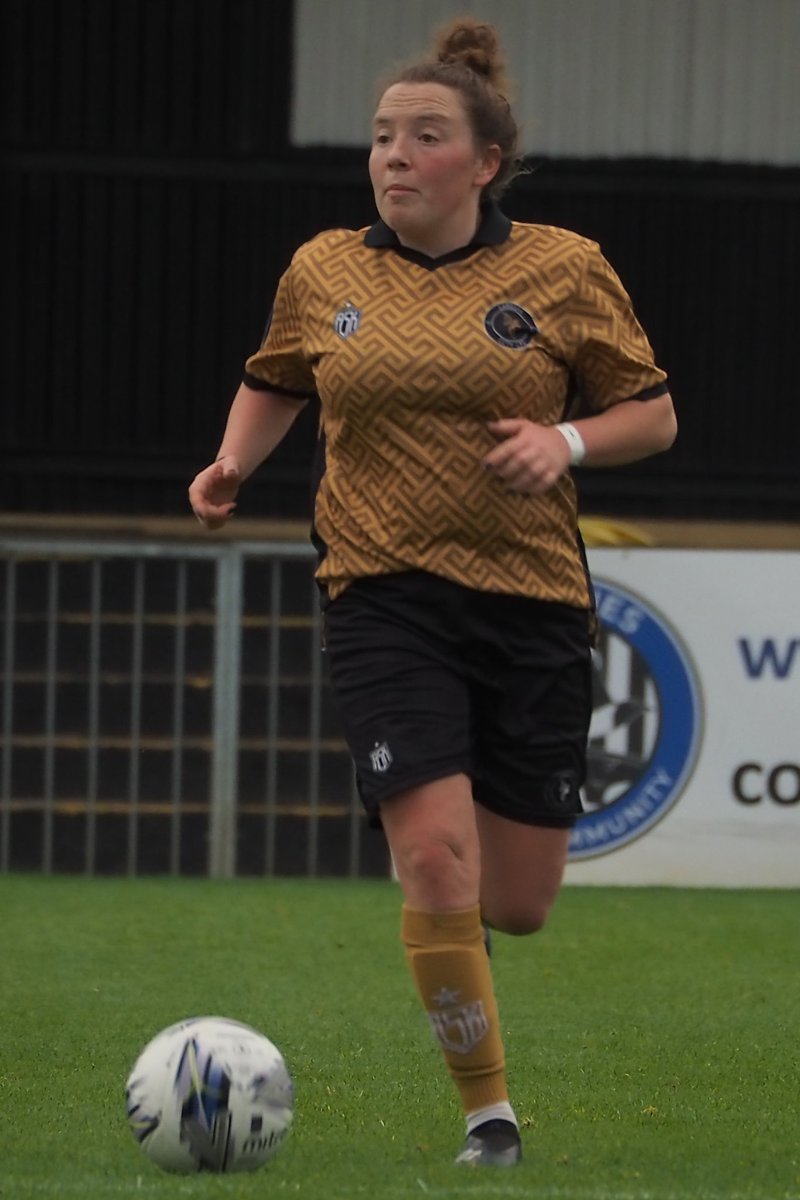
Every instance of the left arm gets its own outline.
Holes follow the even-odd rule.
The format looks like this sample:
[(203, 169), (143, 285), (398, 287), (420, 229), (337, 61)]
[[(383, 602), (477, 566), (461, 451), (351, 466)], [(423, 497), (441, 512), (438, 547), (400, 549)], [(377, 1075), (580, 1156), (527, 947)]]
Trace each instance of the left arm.
[[(627, 400), (614, 405), (601, 413), (571, 422), (582, 438), (586, 449), (583, 465), (589, 467), (609, 467), (627, 464), (667, 450), (675, 440), (677, 423), (671, 396), (667, 393), (651, 400)], [(526, 419), (512, 418), (489, 422), (489, 430), (499, 441), (483, 460), (484, 467), (495, 474), (514, 490), (534, 495), (547, 491), (570, 467), (571, 451), (566, 439), (555, 427), (539, 425)]]

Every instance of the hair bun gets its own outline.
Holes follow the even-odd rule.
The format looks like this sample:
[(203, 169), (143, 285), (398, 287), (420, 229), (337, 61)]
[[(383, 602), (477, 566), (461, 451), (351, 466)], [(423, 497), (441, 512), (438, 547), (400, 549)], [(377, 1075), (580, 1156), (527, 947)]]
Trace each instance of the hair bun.
[(492, 25), (467, 18), (462, 18), (441, 29), (436, 44), (437, 60), (444, 64), (462, 64), (484, 78), (492, 85), (498, 86), (502, 78), (505, 64), (501, 56), (498, 38)]

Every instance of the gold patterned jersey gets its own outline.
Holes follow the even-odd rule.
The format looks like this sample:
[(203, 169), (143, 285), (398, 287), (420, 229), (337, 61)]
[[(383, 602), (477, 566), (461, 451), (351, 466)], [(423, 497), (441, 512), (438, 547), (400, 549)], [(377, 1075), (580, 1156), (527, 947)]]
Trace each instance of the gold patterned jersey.
[(495, 206), (489, 208), (471, 245), (435, 261), (400, 246), (394, 234), (380, 222), (366, 231), (332, 230), (300, 247), (280, 282), (264, 344), (246, 363), (245, 381), (251, 386), (320, 399), (324, 463), (315, 503), (315, 529), (325, 548), (318, 575), (333, 598), (356, 577), (421, 568), (476, 589), (528, 595), (581, 607), (590, 606), (590, 593), (578, 531), (575, 487), (568, 473), (542, 497), (515, 493), (480, 465), (495, 441), (486, 423), (501, 417), (521, 417), (550, 426), (577, 412), (598, 412), (621, 401), (664, 394), (664, 379), (621, 283), (593, 242), (559, 228), (510, 222)]

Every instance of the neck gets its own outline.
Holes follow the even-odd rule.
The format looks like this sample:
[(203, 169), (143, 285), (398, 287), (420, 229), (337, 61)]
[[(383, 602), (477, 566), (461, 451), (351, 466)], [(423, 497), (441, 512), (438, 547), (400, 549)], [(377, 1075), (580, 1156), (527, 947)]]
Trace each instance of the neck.
[(398, 240), (403, 247), (436, 259), (470, 244), (477, 231), (481, 220), (480, 209), (469, 215), (469, 219), (450, 224), (444, 229), (395, 229)]

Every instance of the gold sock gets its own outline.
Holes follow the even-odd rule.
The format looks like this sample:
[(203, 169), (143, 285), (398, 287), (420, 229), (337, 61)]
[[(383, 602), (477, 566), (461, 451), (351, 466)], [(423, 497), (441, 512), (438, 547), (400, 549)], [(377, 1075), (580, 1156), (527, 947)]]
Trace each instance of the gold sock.
[(441, 1044), (449, 1071), (459, 1092), (466, 1113), (508, 1100), (505, 1074), (504, 1052), (490, 967), (484, 944), (479, 905), (462, 912), (440, 913), (419, 912), (404, 906), (402, 914), (402, 937), (410, 969), (435, 1035)]

